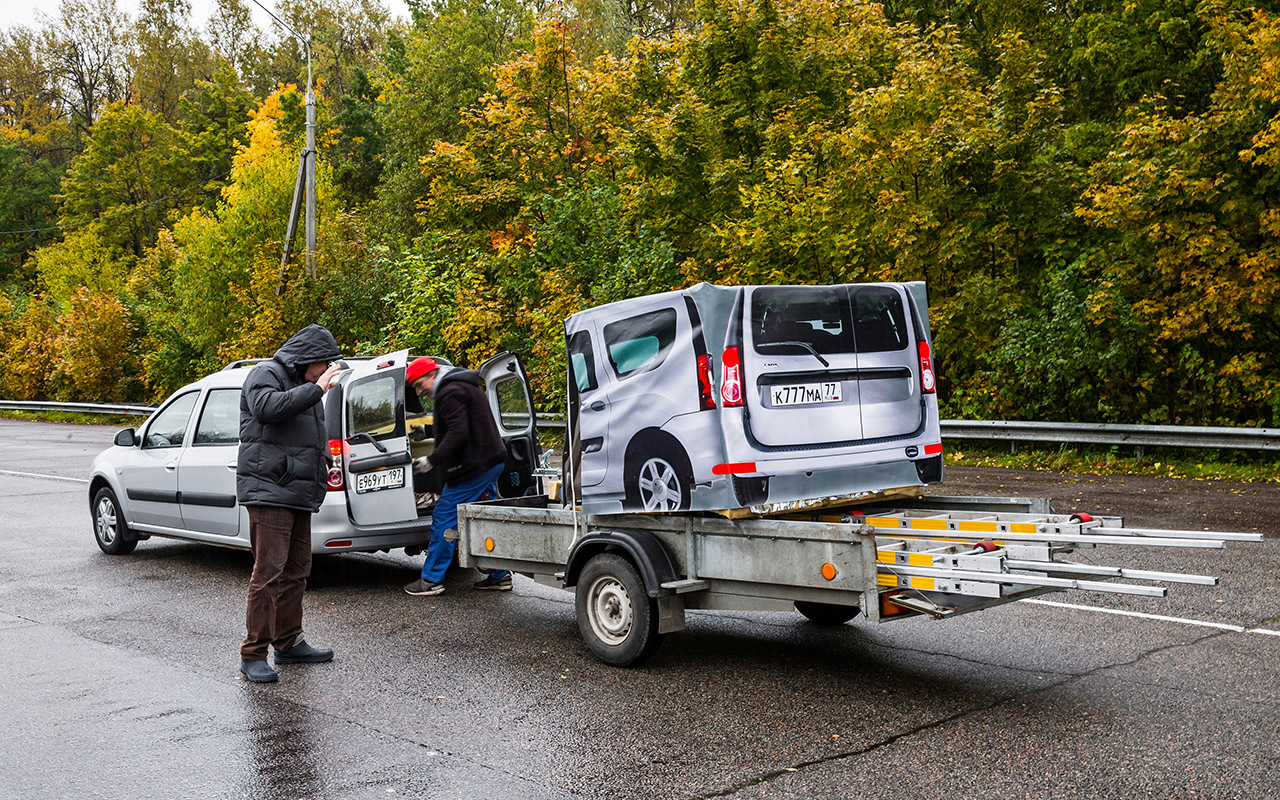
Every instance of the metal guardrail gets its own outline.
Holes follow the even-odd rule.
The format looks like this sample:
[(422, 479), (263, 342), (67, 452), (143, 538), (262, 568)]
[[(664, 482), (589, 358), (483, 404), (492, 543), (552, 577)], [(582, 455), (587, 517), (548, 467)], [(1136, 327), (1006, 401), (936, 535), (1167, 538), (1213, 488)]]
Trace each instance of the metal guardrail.
[(147, 416), (157, 409), (153, 406), (121, 404), (105, 404), (66, 402), (22, 401), (0, 400), (0, 410), (73, 412), (77, 413), (98, 414), (118, 416)]
[(1145, 447), (1162, 447), (1280, 451), (1280, 429), (1266, 428), (1137, 425), (1131, 424), (941, 420), (941, 431), (944, 439), (958, 439), (1019, 442), (1046, 442), (1136, 446), (1140, 451)]
[[(943, 439), (992, 441), (1068, 443), (1133, 446), (1141, 452), (1144, 447), (1162, 447), (1280, 451), (1280, 428), (1249, 428), (1050, 422), (941, 420), (941, 430)], [(0, 400), (0, 410), (57, 411), (126, 416), (147, 416), (156, 409), (150, 406), (118, 404), (67, 403)], [(547, 430), (564, 430), (566, 424), (562, 414), (539, 415), (538, 427)]]

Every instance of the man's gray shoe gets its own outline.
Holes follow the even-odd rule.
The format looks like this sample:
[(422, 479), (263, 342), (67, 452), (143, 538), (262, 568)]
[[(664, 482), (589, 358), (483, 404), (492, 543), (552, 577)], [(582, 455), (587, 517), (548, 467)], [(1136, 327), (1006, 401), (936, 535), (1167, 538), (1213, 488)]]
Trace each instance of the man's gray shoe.
[(473, 584), (473, 589), (482, 590), (512, 591), (512, 579), (510, 574), (500, 578), (496, 578), (489, 576)]
[(442, 594), (445, 590), (444, 584), (438, 583), (432, 583), (420, 578), (416, 581), (405, 586), (404, 591), (410, 595), (421, 596), (432, 596)]
[(278, 679), (278, 673), (270, 667), (265, 660), (241, 661), (240, 670), (249, 681), (256, 683), (263, 683), (276, 682)]
[(276, 651), (275, 664), (312, 663), (320, 663), (332, 661), (334, 654), (332, 649), (317, 649), (309, 645), (304, 640), (298, 639), (293, 646), (284, 651)]

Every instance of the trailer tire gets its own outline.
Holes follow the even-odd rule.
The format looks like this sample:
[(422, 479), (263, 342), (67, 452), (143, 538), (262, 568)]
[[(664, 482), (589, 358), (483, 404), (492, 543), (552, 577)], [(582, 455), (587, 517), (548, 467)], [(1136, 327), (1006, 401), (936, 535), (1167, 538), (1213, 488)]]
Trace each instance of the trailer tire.
[(860, 611), (860, 607), (797, 600), (794, 604), (797, 611), (815, 624), (826, 626), (834, 626), (841, 625), (853, 619)]
[(656, 600), (647, 595), (643, 581), (634, 565), (617, 553), (601, 553), (591, 558), (583, 568), (577, 580), (575, 596), (575, 607), (578, 626), (584, 642), (598, 659), (613, 666), (624, 667), (638, 665), (651, 657), (660, 643)]

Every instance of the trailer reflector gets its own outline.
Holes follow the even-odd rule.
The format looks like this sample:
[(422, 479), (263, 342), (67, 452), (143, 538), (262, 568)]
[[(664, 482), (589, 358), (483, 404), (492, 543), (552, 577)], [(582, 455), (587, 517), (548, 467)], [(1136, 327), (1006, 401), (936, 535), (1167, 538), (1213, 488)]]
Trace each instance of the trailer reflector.
[(838, 571), (834, 564), (828, 562), (823, 564), (821, 571), (822, 576), (828, 581), (834, 580), (837, 577)]

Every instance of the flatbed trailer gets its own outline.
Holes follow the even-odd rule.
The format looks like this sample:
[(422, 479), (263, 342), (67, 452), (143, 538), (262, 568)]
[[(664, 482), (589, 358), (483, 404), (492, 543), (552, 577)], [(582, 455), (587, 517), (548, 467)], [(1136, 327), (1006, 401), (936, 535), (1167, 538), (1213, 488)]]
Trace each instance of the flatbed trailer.
[(978, 497), (933, 497), (850, 503), (780, 515), (730, 520), (714, 513), (589, 515), (541, 495), (459, 506), (458, 559), (462, 567), (511, 570), (548, 585), (575, 591), (575, 614), (584, 641), (599, 659), (614, 666), (638, 665), (654, 653), (664, 634), (684, 629), (686, 609), (797, 611), (817, 624), (843, 624), (859, 614), (876, 623), (922, 615), (943, 619), (1050, 592), (1074, 590), (1164, 597), (1171, 582), (1216, 586), (1216, 577), (1130, 569), (1070, 561), (1072, 552), (1109, 545), (1221, 549), (1229, 541), (1262, 541), (1259, 534), (1124, 528), (1122, 518), (1053, 513), (1045, 499)]

